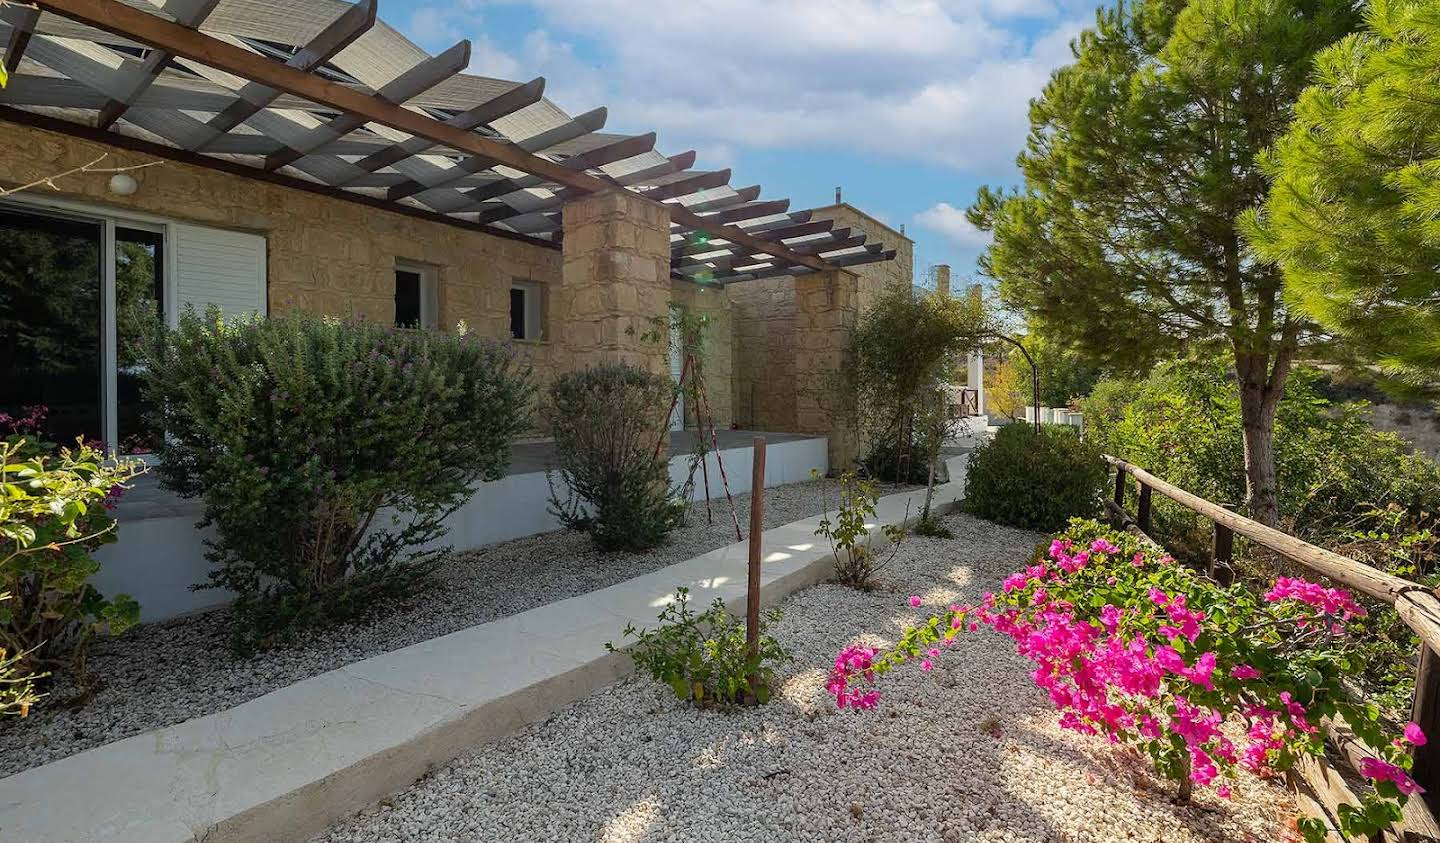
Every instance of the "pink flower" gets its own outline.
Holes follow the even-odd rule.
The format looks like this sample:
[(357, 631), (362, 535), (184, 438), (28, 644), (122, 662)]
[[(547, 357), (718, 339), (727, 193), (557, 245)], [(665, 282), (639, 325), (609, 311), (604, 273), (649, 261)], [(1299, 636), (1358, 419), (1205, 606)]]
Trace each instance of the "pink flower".
[(1294, 600), (1313, 606), (1322, 617), (1338, 617), (1343, 621), (1365, 616), (1366, 612), (1346, 590), (1335, 588), (1326, 588), (1318, 584), (1298, 578), (1278, 577), (1271, 590), (1263, 596), (1268, 602), (1279, 602), (1285, 600)]
[(909, 602), (912, 607), (917, 607), (921, 606), (922, 602), (922, 598), (918, 595), (913, 595), (909, 597)]
[(1424, 746), (1427, 742), (1427, 738), (1422, 729), (1413, 722), (1409, 722), (1404, 729), (1404, 739), (1415, 746)]
[(1230, 787), (1224, 784), (1217, 786), (1216, 793), (1220, 798), (1229, 799), (1233, 796)]
[(1118, 552), (1119, 548), (1114, 545), (1104, 538), (1097, 538), (1092, 543), (1090, 547), (1091, 551), (1096, 553), (1111, 554)]
[(1170, 602), (1170, 598), (1161, 590), (1152, 586), (1148, 592), (1149, 598), (1155, 605), (1163, 608)]
[(1242, 664), (1232, 668), (1231, 674), (1235, 679), (1244, 680), (1259, 678), (1262, 674), (1255, 668), (1247, 664)]
[(1361, 771), (1362, 775), (1378, 782), (1383, 781), (1393, 782), (1398, 790), (1407, 796), (1425, 792), (1404, 769), (1383, 760), (1371, 757), (1365, 757), (1361, 763)]
[(921, 670), (927, 672), (932, 670), (934, 666), (932, 661), (929, 659), (923, 659), (920, 663)]

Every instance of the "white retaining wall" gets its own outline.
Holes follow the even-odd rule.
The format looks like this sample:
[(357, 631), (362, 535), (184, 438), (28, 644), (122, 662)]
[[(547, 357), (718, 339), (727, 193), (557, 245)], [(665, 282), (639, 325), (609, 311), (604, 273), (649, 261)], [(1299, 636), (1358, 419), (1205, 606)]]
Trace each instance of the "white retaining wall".
[[(204, 557), (204, 539), (214, 531), (196, 529), (201, 510), (194, 503), (184, 502), (138, 517), (128, 517), (124, 500), (116, 514), (120, 521), (119, 541), (101, 548), (96, 554), (102, 568), (92, 581), (103, 594), (127, 593), (140, 602), (142, 618), (152, 622), (225, 604), (234, 595), (218, 590), (191, 591), (190, 586), (204, 581), (210, 566)], [(516, 474), (479, 486), (474, 497), (449, 518), (450, 531), (444, 542), (460, 550), (560, 529), (558, 520), (548, 512), (549, 487), (544, 472)], [(807, 480), (812, 470), (828, 471), (827, 440), (823, 438), (768, 443), (765, 482), (767, 488)], [(753, 447), (720, 450), (732, 494), (743, 494), (750, 490)], [(707, 455), (711, 498), (724, 499), (716, 453)], [(671, 478), (678, 484), (686, 478), (691, 457), (683, 454), (670, 459)], [(697, 470), (694, 499), (704, 498), (704, 488)]]

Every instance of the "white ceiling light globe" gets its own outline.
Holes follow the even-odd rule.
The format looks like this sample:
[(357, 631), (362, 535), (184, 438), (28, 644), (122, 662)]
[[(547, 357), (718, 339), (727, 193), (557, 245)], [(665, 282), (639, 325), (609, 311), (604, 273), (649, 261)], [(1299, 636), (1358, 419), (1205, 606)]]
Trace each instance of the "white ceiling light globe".
[(123, 173), (118, 173), (111, 176), (108, 184), (108, 188), (111, 193), (121, 196), (128, 196), (134, 194), (138, 189), (138, 182), (130, 175)]

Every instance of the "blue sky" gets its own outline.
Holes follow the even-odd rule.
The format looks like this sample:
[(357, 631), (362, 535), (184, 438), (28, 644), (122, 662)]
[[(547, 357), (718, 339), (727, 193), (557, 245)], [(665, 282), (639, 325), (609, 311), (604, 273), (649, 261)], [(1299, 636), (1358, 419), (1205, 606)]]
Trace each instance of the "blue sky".
[(791, 197), (793, 209), (831, 204), (838, 184), (847, 200), (913, 237), (917, 276), (936, 263), (950, 263), (958, 275), (971, 276), (986, 239), (964, 220), (963, 212), (980, 184), (1009, 185), (1017, 181), (1014, 158), (1024, 141), (1028, 100), (1040, 92), (1052, 69), (1070, 60), (1068, 42), (1093, 21), (1095, 0), (381, 0), (380, 16), (433, 54), (464, 37), (473, 42), (471, 72), (519, 81), (544, 74), (549, 98), (573, 114), (601, 105), (610, 107), (607, 131), (659, 133), (658, 149), (668, 154), (696, 148), (698, 169), (733, 168), (732, 185), (762, 184), (764, 197)]

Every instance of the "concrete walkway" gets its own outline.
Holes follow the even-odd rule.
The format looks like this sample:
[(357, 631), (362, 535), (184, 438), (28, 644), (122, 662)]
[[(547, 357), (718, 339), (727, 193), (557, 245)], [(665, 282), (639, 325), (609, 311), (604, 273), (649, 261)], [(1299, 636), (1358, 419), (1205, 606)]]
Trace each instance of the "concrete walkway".
[[(297, 841), (405, 786), (471, 747), (513, 731), (627, 674), (629, 658), (605, 652), (605, 642), (619, 642), (625, 624), (650, 625), (678, 585), (688, 586), (697, 607), (722, 597), (734, 610), (743, 606), (748, 548), (741, 542), (623, 583), (364, 660), (281, 689), (224, 712), (123, 740), (0, 780), (0, 839), (7, 843), (77, 843), (93, 841), (134, 841), (138, 843), (208, 843)], [(818, 517), (765, 531), (762, 595), (767, 605), (830, 576), (830, 548), (815, 533)], [(883, 497), (874, 527), (914, 521), (925, 496), (921, 491)], [(952, 482), (936, 488), (935, 507), (944, 510), (963, 497), (964, 457), (949, 460)]]

